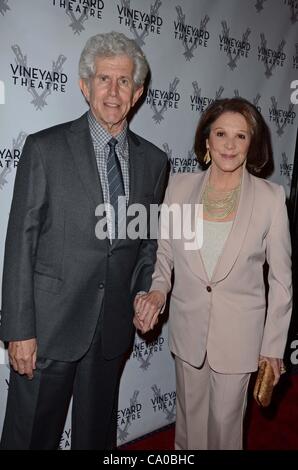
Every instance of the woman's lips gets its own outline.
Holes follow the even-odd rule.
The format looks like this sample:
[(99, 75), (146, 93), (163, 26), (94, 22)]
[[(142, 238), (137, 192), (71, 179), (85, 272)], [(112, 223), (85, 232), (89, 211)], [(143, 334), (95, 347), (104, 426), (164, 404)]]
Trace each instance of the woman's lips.
[(222, 154), (221, 153), (221, 157), (227, 159), (232, 159), (237, 155)]

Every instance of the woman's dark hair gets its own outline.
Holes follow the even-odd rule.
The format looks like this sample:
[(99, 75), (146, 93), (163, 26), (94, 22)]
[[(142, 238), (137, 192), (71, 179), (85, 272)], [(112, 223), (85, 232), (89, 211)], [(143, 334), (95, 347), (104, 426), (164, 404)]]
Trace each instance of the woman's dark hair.
[(194, 149), (200, 164), (204, 170), (208, 165), (203, 161), (207, 150), (206, 145), (206, 139), (209, 137), (211, 126), (216, 119), (226, 112), (233, 112), (242, 114), (247, 121), (251, 134), (251, 140), (247, 156), (246, 167), (251, 174), (258, 174), (271, 158), (272, 154), (270, 135), (269, 130), (261, 114), (253, 104), (243, 98), (236, 97), (229, 99), (223, 99), (215, 100), (206, 110), (203, 114), (198, 124), (195, 137)]

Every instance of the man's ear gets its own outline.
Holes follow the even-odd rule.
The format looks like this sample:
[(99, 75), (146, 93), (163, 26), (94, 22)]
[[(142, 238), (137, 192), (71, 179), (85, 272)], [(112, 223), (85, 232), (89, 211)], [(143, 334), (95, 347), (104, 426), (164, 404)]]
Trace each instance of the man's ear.
[(142, 85), (141, 87), (137, 88), (134, 92), (132, 100), (132, 106), (136, 105), (135, 104), (141, 96), (143, 94), (144, 88)]
[(79, 81), (79, 85), (82, 92), (86, 100), (89, 102), (90, 93), (89, 86), (86, 79), (80, 79)]

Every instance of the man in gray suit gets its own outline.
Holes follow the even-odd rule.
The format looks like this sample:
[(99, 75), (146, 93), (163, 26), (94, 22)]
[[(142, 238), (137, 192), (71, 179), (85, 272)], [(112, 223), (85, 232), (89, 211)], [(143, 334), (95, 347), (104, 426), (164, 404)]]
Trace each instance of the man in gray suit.
[[(119, 382), (125, 354), (131, 344), (133, 336), (133, 302), (138, 293), (148, 290), (155, 260), (156, 240), (145, 238), (130, 239), (118, 237), (112, 222), (116, 219), (119, 228), (125, 218), (115, 202), (122, 196), (128, 208), (133, 203), (143, 204), (148, 209), (150, 204), (159, 204), (162, 200), (167, 170), (167, 159), (164, 153), (152, 144), (130, 131), (127, 126), (127, 114), (143, 93), (143, 86), (148, 70), (146, 58), (136, 43), (119, 32), (95, 35), (89, 39), (81, 55), (79, 68), (81, 89), (90, 106), (89, 111), (77, 120), (44, 130), (28, 137), (17, 172), (6, 242), (3, 281), (3, 299), (0, 338), (10, 343), (8, 351), (11, 368), (9, 392), (1, 445), (5, 449), (57, 449), (65, 421), (70, 400), (73, 394), (72, 421), (72, 449), (108, 449), (115, 446)], [(107, 237), (98, 237), (95, 228), (98, 221), (94, 211), (99, 204), (107, 204)]]

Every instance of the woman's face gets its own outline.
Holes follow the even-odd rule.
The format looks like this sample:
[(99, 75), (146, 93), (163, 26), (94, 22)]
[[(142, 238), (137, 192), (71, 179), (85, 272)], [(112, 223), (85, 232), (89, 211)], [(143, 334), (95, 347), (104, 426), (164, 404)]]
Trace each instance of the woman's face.
[(251, 140), (251, 132), (248, 124), (243, 115), (237, 112), (224, 112), (221, 116), (216, 119), (211, 126), (209, 137), (206, 140), (206, 145), (210, 152), (214, 169), (224, 173), (231, 173), (241, 169), (246, 159)]

